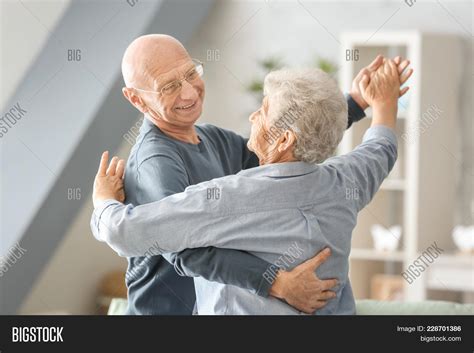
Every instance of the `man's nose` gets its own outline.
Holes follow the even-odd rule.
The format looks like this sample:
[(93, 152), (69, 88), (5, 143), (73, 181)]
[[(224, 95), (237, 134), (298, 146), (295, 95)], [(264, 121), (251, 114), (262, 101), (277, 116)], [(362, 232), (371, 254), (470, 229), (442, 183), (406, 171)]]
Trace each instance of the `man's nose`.
[(181, 92), (180, 93), (180, 98), (183, 100), (193, 100), (197, 98), (198, 94), (196, 88), (188, 82), (187, 81), (183, 81), (182, 84)]

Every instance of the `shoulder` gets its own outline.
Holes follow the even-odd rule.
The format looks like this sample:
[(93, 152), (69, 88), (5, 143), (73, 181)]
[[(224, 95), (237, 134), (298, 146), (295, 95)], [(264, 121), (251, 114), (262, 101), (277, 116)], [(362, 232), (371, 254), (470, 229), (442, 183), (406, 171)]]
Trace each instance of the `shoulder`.
[(158, 161), (174, 160), (178, 162), (182, 161), (179, 151), (178, 145), (175, 142), (168, 138), (152, 131), (148, 131), (143, 137), (142, 139), (132, 151), (130, 157), (134, 156), (136, 167), (138, 167), (147, 160), (154, 159)]
[(241, 154), (246, 145), (246, 141), (239, 135), (229, 130), (225, 129), (209, 124), (197, 125), (200, 136), (204, 136), (213, 147), (217, 150), (219, 154), (224, 154), (228, 156), (234, 155), (237, 152)]
[(225, 140), (233, 140), (242, 139), (242, 137), (237, 134), (233, 131), (218, 127), (214, 125), (206, 123), (197, 125), (196, 126), (200, 132), (202, 132), (210, 137), (214, 139), (217, 138)]

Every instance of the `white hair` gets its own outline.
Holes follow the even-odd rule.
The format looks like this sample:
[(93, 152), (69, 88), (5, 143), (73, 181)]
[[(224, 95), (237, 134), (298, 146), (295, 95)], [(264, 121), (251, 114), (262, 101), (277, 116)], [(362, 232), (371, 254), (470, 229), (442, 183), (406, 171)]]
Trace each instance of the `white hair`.
[(348, 110), (346, 101), (335, 80), (328, 74), (318, 69), (286, 69), (271, 72), (265, 77), (264, 86), (264, 95), (268, 97), (269, 109), (269, 117), (273, 130), (291, 128), (296, 136), (296, 144), (294, 150), (294, 157), (298, 160), (310, 163), (319, 163), (333, 155), (343, 135), (348, 123)]

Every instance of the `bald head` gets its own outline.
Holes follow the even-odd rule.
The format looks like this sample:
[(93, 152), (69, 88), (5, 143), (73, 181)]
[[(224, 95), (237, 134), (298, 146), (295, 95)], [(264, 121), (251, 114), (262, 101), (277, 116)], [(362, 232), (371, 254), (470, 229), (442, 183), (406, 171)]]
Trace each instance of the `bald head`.
[(151, 34), (139, 37), (132, 42), (125, 51), (122, 61), (122, 73), (124, 80), (126, 86), (147, 89), (156, 77), (173, 69), (177, 62), (191, 59), (183, 45), (176, 39), (172, 36), (160, 34)]

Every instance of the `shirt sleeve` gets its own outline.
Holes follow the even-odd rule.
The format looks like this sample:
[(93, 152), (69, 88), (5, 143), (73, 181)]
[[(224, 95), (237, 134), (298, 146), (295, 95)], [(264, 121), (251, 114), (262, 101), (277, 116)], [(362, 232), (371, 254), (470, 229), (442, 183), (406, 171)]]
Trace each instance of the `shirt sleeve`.
[(259, 161), (257, 155), (253, 152), (249, 150), (247, 146), (248, 138), (244, 138), (240, 136), (238, 136), (241, 146), (243, 153), (242, 152), (243, 158), (242, 169), (247, 169), (259, 166)]
[(353, 123), (358, 121), (362, 119), (366, 116), (364, 111), (352, 97), (351, 95), (347, 94), (346, 95), (346, 99), (348, 107), (348, 124), (347, 128), (350, 128)]
[(327, 166), (335, 167), (345, 180), (345, 185), (353, 189), (358, 193), (358, 198), (353, 198), (356, 203), (359, 211), (368, 204), (372, 199), (383, 181), (388, 175), (395, 163), (397, 158), (397, 138), (392, 128), (379, 125), (370, 128), (365, 132), (362, 143), (351, 152), (347, 154), (331, 158), (323, 164)]
[(204, 248), (186, 249), (177, 253), (170, 253), (168, 261), (173, 265), (177, 273), (182, 276), (195, 277), (201, 277), (207, 280), (221, 283), (234, 285), (250, 291), (255, 294), (265, 297), (269, 296), (269, 291), (274, 279), (273, 277), (267, 278), (263, 275), (269, 270), (272, 265), (264, 260), (245, 251), (212, 247), (206, 247)]
[(240, 169), (242, 170), (251, 168), (259, 166), (259, 161), (257, 155), (253, 152), (248, 149), (247, 144), (249, 139), (241, 136), (232, 131), (224, 129), (219, 129), (227, 135), (227, 140), (233, 142), (232, 150), (238, 153), (229, 153), (229, 158), (236, 158), (233, 156), (239, 156), (240, 161), (241, 165)]
[(213, 246), (233, 249), (232, 239), (249, 237), (242, 229), (247, 227), (236, 221), (236, 217), (228, 209), (221, 211), (207, 200), (207, 189), (217, 187), (211, 182), (205, 182), (188, 188), (182, 193), (175, 194), (153, 203), (135, 206), (131, 204), (125, 205), (115, 200), (107, 200), (95, 208), (92, 227), (92, 231), (97, 240), (105, 242), (121, 256), (128, 257), (144, 256), (144, 254), (157, 255), (189, 249)]
[[(186, 249), (199, 248), (213, 246), (220, 248), (233, 249), (258, 252), (268, 250), (268, 246), (276, 241), (281, 241), (280, 233), (276, 232), (267, 232), (263, 235), (251, 231), (257, 226), (271, 224), (275, 216), (275, 212), (260, 212), (258, 219), (249, 215), (255, 213), (250, 209), (242, 209), (234, 206), (231, 200), (238, 195), (243, 195), (238, 175), (221, 178), (188, 187), (183, 193), (175, 194), (153, 203), (136, 206), (123, 204), (117, 201), (113, 202), (107, 201), (97, 207), (94, 211), (97, 215), (97, 224), (92, 227), (98, 240), (105, 242), (121, 256), (142, 256), (146, 253), (155, 254), (161, 254), (169, 252), (178, 252)], [(207, 199), (207, 190), (220, 188), (221, 199), (212, 201)]]

